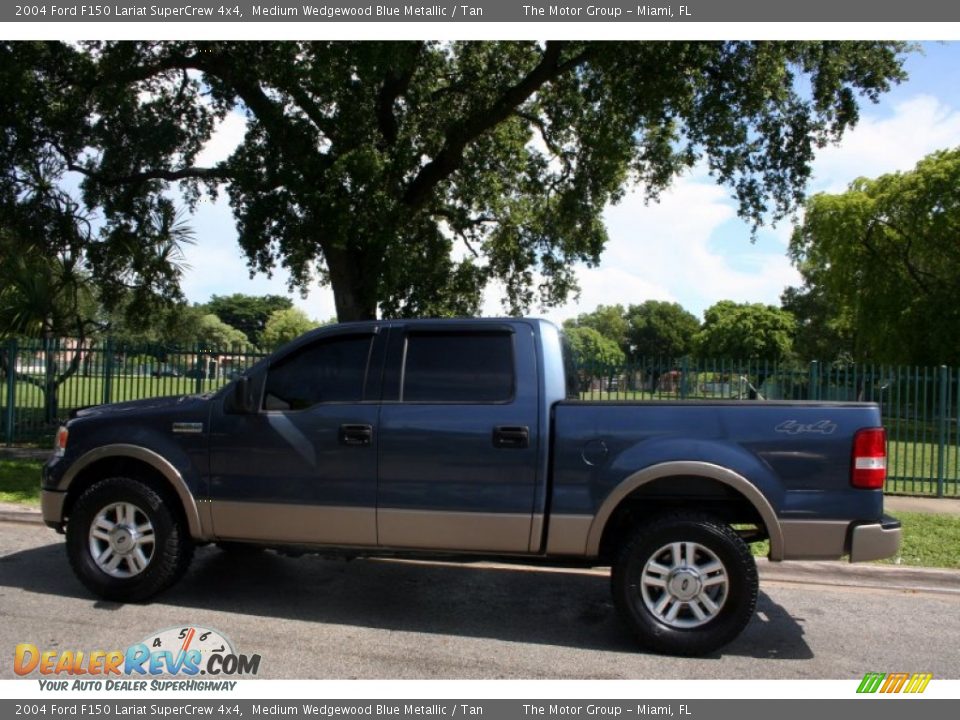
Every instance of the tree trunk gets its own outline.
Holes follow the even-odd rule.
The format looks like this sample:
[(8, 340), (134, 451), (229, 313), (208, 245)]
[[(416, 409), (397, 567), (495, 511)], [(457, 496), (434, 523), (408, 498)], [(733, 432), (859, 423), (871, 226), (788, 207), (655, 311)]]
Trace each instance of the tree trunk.
[(375, 268), (366, 266), (359, 253), (336, 249), (325, 253), (331, 286), (333, 290), (338, 322), (344, 322), (376, 319), (377, 302), (376, 298), (377, 272)]

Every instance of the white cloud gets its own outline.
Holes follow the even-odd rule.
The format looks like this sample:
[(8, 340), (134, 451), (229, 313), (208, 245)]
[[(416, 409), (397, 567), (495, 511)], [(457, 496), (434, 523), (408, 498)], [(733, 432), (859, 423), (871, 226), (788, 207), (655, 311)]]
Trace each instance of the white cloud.
[(275, 294), (287, 296), (313, 319), (324, 321), (336, 315), (331, 288), (312, 287), (306, 298), (287, 290), (288, 273), (279, 267), (271, 277), (258, 273), (251, 280), (245, 257), (238, 244), (232, 214), (225, 198), (221, 197), (216, 203), (203, 203), (191, 220), (197, 243), (184, 247), (185, 259), (190, 268), (184, 275), (181, 285), (186, 297), (193, 302), (206, 302), (212, 294), (225, 295), (236, 293), (256, 295)]
[(591, 310), (599, 304), (637, 304), (650, 299), (676, 301), (697, 315), (719, 299), (776, 303), (785, 285), (797, 283), (800, 279), (783, 254), (766, 252), (751, 244), (747, 226), (737, 233), (736, 210), (725, 189), (719, 186), (702, 169), (680, 179), (662, 195), (659, 203), (646, 204), (640, 190), (631, 191), (618, 205), (607, 208), (604, 215), (610, 239), (599, 267), (582, 269), (578, 274), (582, 290), (579, 300), (545, 312), (546, 316), (557, 321)]
[(218, 124), (209, 140), (197, 157), (196, 164), (203, 167), (208, 167), (227, 159), (232, 152), (243, 139), (246, 131), (247, 120), (243, 114), (233, 111), (227, 114)]
[(936, 150), (960, 146), (960, 109), (952, 107), (929, 95), (919, 95), (892, 106), (892, 113), (884, 117), (869, 115), (862, 117), (858, 125), (845, 135), (840, 145), (825, 148), (818, 153), (814, 166), (814, 177), (810, 188), (812, 192), (842, 192), (856, 177), (875, 177), (886, 173), (911, 170), (920, 159)]

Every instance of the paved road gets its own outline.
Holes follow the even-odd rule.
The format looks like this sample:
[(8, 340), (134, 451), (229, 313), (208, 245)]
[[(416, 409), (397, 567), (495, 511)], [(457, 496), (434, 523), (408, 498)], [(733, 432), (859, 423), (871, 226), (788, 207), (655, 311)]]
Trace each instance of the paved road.
[(201, 549), (186, 579), (149, 605), (122, 605), (94, 600), (71, 575), (60, 537), (43, 527), (0, 522), (0, 658), (0, 677), (12, 677), (12, 649), (17, 642), (31, 642), (47, 648), (96, 650), (126, 647), (156, 630), (187, 623), (216, 628), (233, 640), (238, 652), (262, 654), (261, 677), (330, 678), (860, 678), (865, 671), (926, 671), (942, 678), (960, 678), (960, 595), (846, 588), (764, 582), (757, 616), (741, 638), (716, 656), (703, 659), (668, 658), (638, 652), (622, 630), (609, 601), (607, 577), (599, 573), (522, 568), (515, 569), (359, 560), (348, 562), (308, 557), (292, 559), (269, 553), (241, 560), (209, 547)]

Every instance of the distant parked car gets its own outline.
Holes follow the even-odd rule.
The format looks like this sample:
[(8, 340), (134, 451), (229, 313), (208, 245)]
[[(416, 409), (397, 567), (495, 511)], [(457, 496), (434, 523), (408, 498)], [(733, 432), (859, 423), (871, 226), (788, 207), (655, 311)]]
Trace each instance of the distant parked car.
[(162, 377), (181, 377), (182, 373), (178, 369), (168, 366), (162, 367), (156, 369), (151, 373), (153, 377), (161, 378)]

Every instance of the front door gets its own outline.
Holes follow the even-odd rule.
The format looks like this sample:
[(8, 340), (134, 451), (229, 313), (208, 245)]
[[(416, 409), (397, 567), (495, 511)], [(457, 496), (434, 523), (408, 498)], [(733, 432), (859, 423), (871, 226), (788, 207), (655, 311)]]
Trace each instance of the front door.
[(210, 508), (214, 533), (220, 539), (361, 546), (376, 545), (375, 515), (378, 441), (377, 422), (379, 383), (368, 383), (368, 378), (379, 378), (380, 368), (368, 370), (376, 361), (377, 333), (372, 330), (361, 333), (330, 332), (277, 357), (256, 384), (263, 388), (260, 409), (256, 414), (214, 414), (210, 453)]

